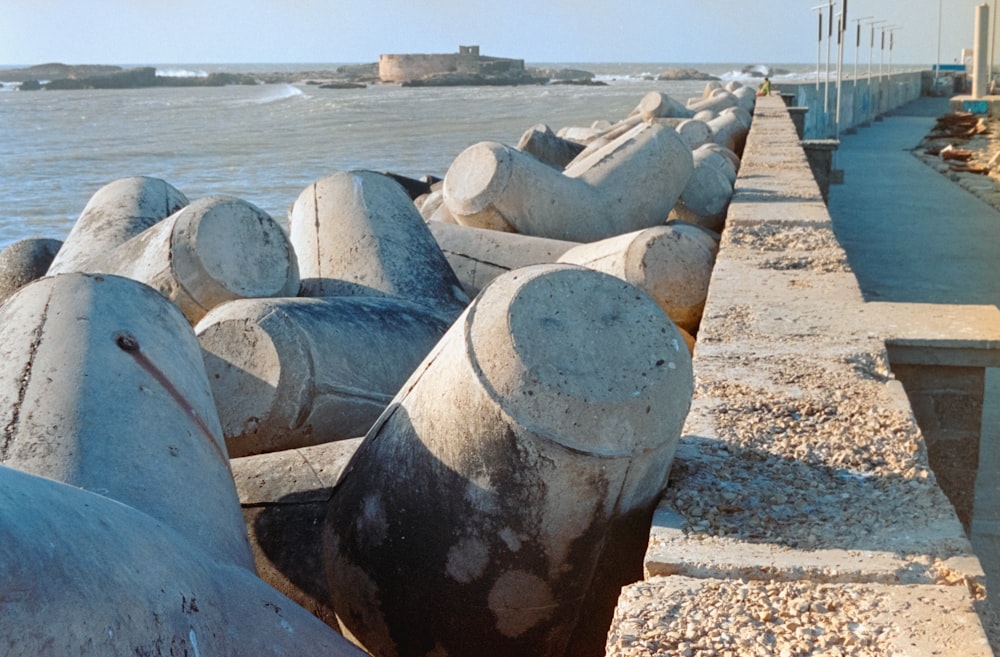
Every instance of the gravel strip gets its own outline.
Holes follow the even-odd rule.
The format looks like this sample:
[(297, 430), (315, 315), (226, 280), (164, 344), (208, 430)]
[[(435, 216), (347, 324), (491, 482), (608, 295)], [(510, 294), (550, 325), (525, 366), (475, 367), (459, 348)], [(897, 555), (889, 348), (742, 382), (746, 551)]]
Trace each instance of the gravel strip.
[(618, 603), (618, 619), (609, 635), (606, 653), (608, 657), (640, 657), (658, 655), (686, 657), (793, 657), (808, 655), (827, 657), (882, 657), (892, 654), (892, 627), (885, 622), (886, 602), (874, 589), (861, 586), (846, 587), (807, 582), (707, 581), (696, 586), (668, 591), (655, 578), (626, 589)]

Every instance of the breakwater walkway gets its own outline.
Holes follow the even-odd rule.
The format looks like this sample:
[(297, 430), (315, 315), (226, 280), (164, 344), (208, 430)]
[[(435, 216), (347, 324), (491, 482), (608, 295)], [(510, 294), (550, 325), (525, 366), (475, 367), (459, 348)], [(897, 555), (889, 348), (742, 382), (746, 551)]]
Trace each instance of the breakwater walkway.
[[(995, 306), (967, 298), (876, 297), (866, 274), (916, 246), (886, 238), (883, 251), (855, 249), (867, 233), (912, 220), (900, 209), (906, 189), (891, 157), (864, 165), (864, 148), (892, 151), (896, 116), (877, 122), (844, 144), (836, 160), (847, 182), (833, 189), (827, 210), (787, 110), (777, 97), (759, 101), (727, 222), (694, 357), (696, 394), (666, 493), (655, 518), (646, 560), (647, 579), (624, 590), (609, 640), (609, 655), (949, 655), (968, 657), (992, 655), (983, 626), (987, 580), (961, 521), (930, 466), (927, 433), (918, 426), (912, 399), (934, 402), (943, 392), (926, 384), (923, 397), (912, 395), (896, 369), (981, 369), (989, 391), (991, 358), (1000, 342), (1000, 314)], [(948, 222), (943, 213), (936, 247), (946, 251)], [(917, 202), (913, 213), (932, 218), (932, 204)], [(922, 167), (906, 150), (920, 137), (896, 149)], [(852, 229), (840, 219), (849, 214), (856, 227)]]

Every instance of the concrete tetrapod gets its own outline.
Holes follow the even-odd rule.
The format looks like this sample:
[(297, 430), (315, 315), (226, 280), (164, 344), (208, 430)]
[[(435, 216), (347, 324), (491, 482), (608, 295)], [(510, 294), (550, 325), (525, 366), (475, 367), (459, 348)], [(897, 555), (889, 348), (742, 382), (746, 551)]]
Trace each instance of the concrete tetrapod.
[(5, 427), (0, 452), (0, 463), (98, 493), (148, 514), (177, 531), (214, 558), (252, 570), (253, 562), (201, 353), (191, 327), (178, 309), (153, 289), (129, 279), (106, 275), (64, 274), (38, 280), (19, 290), (0, 309), (0, 426)]
[[(365, 657), (362, 653), (326, 625), (242, 567), (214, 559), (216, 555), (196, 547), (170, 527), (133, 508), (88, 491), (0, 466), (0, 601), (0, 644), (4, 655), (105, 657), (145, 655), (282, 656)], [(176, 487), (197, 493), (183, 471), (177, 472)], [(198, 514), (197, 502), (190, 500), (192, 513)]]
[(301, 296), (313, 297), (355, 295), (362, 296), (383, 295), (403, 298), (435, 309), (451, 320), (468, 304), (468, 299), (413, 202), (399, 184), (387, 176), (369, 171), (337, 172), (308, 186), (295, 201), (289, 216), (290, 238), (297, 254), (302, 282)]
[(701, 98), (692, 98), (688, 100), (686, 104), (687, 108), (693, 112), (697, 119), (699, 112), (708, 111), (717, 116), (722, 110), (739, 105), (739, 99), (729, 91), (721, 88), (718, 88), (711, 91), (708, 96)]
[(59, 240), (44, 238), (27, 238), (12, 243), (0, 251), (0, 302), (6, 299), (23, 286), (46, 275), (52, 261), (62, 244)]
[(529, 153), (553, 167), (561, 170), (585, 148), (582, 144), (564, 139), (556, 135), (547, 125), (540, 124), (531, 128), (524, 133), (517, 144), (517, 149), (523, 152)]
[(655, 118), (693, 118), (694, 112), (678, 101), (663, 92), (653, 91), (646, 94), (630, 115), (638, 114), (646, 121), (650, 121)]
[(63, 273), (77, 271), (94, 272), (93, 262), (101, 260), (106, 254), (187, 205), (189, 201), (183, 194), (163, 180), (147, 177), (131, 177), (116, 180), (104, 186), (93, 195), (76, 221), (49, 269), (48, 274)]
[(591, 243), (580, 245), (563, 253), (557, 262), (580, 265), (618, 277), (634, 285), (652, 297), (677, 326), (690, 334), (695, 334), (703, 312), (715, 259), (711, 251), (697, 238), (672, 226), (659, 226)]
[(662, 223), (679, 196), (693, 169), (691, 150), (669, 125), (640, 123), (581, 162), (577, 159), (562, 173), (515, 149), (496, 142), (481, 142), (468, 148), (454, 160), (445, 177), (444, 188), (445, 204), (460, 224), (569, 241), (589, 242)]
[(738, 155), (742, 155), (743, 150), (749, 130), (752, 118), (747, 111), (739, 107), (732, 107), (724, 110), (707, 123), (712, 131), (714, 142), (732, 151)]
[(726, 156), (711, 147), (722, 148), (713, 144), (702, 146), (694, 151), (694, 170), (677, 204), (672, 211), (671, 215), (718, 232), (723, 228), (728, 208), (733, 196), (736, 171), (731, 162)]
[(290, 244), (282, 229), (267, 213), (250, 203), (234, 197), (220, 195), (199, 199), (100, 258), (92, 261), (91, 266), (98, 271), (128, 277), (152, 286), (177, 304), (193, 325), (218, 304), (235, 299), (295, 295), (300, 287), (296, 260)]
[(363, 436), (416, 367), (447, 330), (449, 322), (425, 306), (393, 297), (329, 297), (243, 300), (223, 304), (211, 312), (195, 328), (201, 346), (230, 457), (245, 456)]
[(430, 222), (428, 226), (469, 296), (475, 296), (492, 280), (511, 270), (531, 265), (553, 263), (565, 252), (575, 247), (578, 243), (530, 236), (440, 222)]
[(652, 512), (663, 489), (692, 393), (691, 359), (674, 325), (650, 298), (625, 281), (584, 268), (565, 265), (540, 265), (505, 274), (484, 289), (407, 382), (355, 454), (334, 490), (326, 520), (325, 547), (329, 586), (341, 625), (375, 655), (575, 655), (601, 655), (621, 585), (641, 578)]

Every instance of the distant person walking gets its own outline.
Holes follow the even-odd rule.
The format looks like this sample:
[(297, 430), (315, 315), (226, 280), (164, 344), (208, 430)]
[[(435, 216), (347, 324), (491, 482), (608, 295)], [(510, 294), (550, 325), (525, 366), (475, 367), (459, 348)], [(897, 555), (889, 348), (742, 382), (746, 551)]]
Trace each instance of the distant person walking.
[(770, 95), (771, 88), (771, 84), (769, 78), (765, 76), (764, 80), (761, 84), (758, 89), (757, 96), (766, 96)]

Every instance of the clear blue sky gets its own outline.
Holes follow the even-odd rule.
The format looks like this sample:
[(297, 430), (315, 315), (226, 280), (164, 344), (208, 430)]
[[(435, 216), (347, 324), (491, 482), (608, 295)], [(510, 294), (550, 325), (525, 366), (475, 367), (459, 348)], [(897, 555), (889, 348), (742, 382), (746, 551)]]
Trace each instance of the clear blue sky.
[[(49, 62), (109, 64), (284, 62), (374, 62), (380, 53), (453, 52), (460, 45), (480, 44), (483, 54), (521, 58), (530, 62), (661, 62), (810, 63), (816, 61), (817, 13), (811, 9), (827, 0), (620, 0), (615, 2), (585, 0), (285, 0), (0, 0), (0, 65), (22, 65)], [(938, 61), (939, 9), (941, 13), (941, 62), (957, 61), (961, 48), (973, 46), (974, 8), (984, 0), (848, 0), (848, 29), (844, 61), (853, 62), (856, 40), (854, 19), (872, 17), (900, 27), (894, 37), (893, 62), (900, 64), (932, 64)], [(863, 36), (860, 60), (866, 62), (870, 35)], [(875, 61), (881, 41), (876, 37)], [(986, 2), (992, 10), (998, 0)]]

